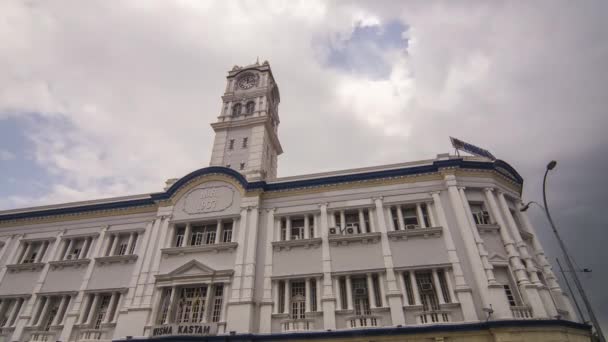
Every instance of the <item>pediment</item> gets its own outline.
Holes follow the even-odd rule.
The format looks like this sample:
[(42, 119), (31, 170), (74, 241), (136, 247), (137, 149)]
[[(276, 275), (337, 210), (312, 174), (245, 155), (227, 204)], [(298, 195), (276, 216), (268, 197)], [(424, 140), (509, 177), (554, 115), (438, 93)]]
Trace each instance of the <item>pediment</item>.
[(203, 278), (223, 276), (228, 276), (232, 274), (232, 270), (216, 270), (196, 260), (191, 260), (168, 273), (159, 275), (156, 276), (157, 280), (173, 280), (187, 278)]
[(504, 263), (508, 263), (508, 261), (507, 257), (501, 254), (497, 253), (493, 253), (489, 256), (488, 260), (489, 258), (490, 263), (496, 263), (500, 264)]

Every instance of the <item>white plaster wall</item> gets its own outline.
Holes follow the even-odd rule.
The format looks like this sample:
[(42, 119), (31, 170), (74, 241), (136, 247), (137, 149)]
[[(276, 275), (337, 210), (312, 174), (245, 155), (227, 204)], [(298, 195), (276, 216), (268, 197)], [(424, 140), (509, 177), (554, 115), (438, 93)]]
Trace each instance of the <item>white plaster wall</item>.
[(431, 237), (427, 238), (421, 237), (417, 237), (404, 240), (389, 241), (393, 257), (393, 263), (395, 267), (404, 267), (425, 265), (448, 264), (449, 262), (446, 248), (442, 238), (440, 237)]
[(380, 243), (371, 243), (367, 244), (357, 243), (351, 243), (346, 246), (332, 246), (330, 247), (332, 271), (337, 272), (357, 270), (375, 269), (384, 268), (384, 261), (382, 255), (382, 251)]
[(302, 247), (296, 247), (289, 250), (275, 251), (273, 255), (273, 276), (285, 276), (305, 274), (320, 273), (322, 272), (321, 256), (321, 248), (319, 247), (306, 249)]
[(114, 263), (103, 265), (96, 264), (89, 282), (87, 289), (91, 290), (94, 289), (104, 289), (128, 287), (135, 264), (135, 263)]
[(28, 294), (32, 292), (41, 273), (41, 271), (20, 271), (22, 272), (9, 273), (8, 271), (0, 285), (0, 295)]
[(79, 290), (88, 265), (85, 265), (80, 267), (66, 267), (62, 269), (50, 269), (40, 292), (76, 291)]

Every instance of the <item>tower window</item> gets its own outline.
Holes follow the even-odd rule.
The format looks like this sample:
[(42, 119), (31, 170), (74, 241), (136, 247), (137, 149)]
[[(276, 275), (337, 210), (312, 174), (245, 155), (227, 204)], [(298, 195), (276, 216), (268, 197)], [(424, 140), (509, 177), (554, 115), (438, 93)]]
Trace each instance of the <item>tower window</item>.
[(255, 103), (252, 101), (251, 101), (246, 104), (246, 114), (249, 115), (253, 114), (255, 107)]
[(233, 150), (234, 149), (234, 145), (235, 141), (234, 139), (230, 139), (229, 142), (228, 150), (229, 148), (229, 150)]
[(238, 104), (233, 105), (232, 112), (232, 116), (237, 116), (241, 114), (242, 109), (242, 105), (237, 103)]
[(241, 163), (240, 164), (240, 170), (244, 170), (245, 168), (245, 163), (243, 162)]
[(244, 137), (246, 138), (243, 138), (242, 143), (242, 148), (247, 148), (248, 142), (248, 137)]

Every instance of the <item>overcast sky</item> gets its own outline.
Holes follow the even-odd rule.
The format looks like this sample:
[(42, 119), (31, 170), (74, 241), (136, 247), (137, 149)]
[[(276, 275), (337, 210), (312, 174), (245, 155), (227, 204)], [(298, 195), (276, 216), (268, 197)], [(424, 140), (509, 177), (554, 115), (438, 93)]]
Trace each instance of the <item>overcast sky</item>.
[[(279, 176), (426, 159), (451, 150), (448, 137), (452, 135), (486, 148), (515, 167), (525, 179), (524, 199), (541, 200), (541, 178), (547, 161), (555, 158), (559, 164), (550, 176), (548, 196), (554, 218), (580, 266), (594, 269), (581, 277), (604, 323), (608, 320), (607, 264), (608, 220), (606, 215), (608, 162), (608, 30), (606, 1), (527, 1), (395, 2), (244, 1), (137, 1), (0, 1), (0, 209), (161, 191), (165, 180), (208, 165), (214, 131), (208, 125), (218, 117), (227, 71), (234, 66), (269, 60), (281, 92), (279, 135), (285, 152), (279, 159)], [(551, 258), (558, 256), (555, 241), (537, 207), (529, 212)]]

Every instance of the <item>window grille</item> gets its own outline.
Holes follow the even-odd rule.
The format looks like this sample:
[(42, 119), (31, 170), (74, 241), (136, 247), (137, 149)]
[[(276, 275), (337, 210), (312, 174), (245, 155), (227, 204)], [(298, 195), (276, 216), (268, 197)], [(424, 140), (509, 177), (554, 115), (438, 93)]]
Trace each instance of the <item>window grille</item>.
[(304, 237), (304, 219), (302, 218), (300, 219), (291, 219), (291, 239), (294, 240), (299, 239), (303, 239)]
[(310, 305), (311, 309), (312, 312), (316, 312), (318, 310), (317, 307), (317, 284), (316, 279), (311, 279), (310, 282), (310, 286), (311, 296), (310, 301), (311, 301)]
[(437, 271), (440, 284), (441, 288), (442, 295), (444, 299), (445, 303), (451, 303), (451, 299), (449, 291), (446, 280), (447, 274), (442, 270), (438, 270), (440, 271)]
[(234, 104), (232, 108), (232, 116), (236, 116), (240, 115), (242, 110), (240, 109), (242, 108), (241, 104), (237, 104), (239, 103), (235, 104)]
[(284, 313), (285, 301), (285, 285), (284, 281), (279, 281), (278, 284), (278, 297), (279, 301), (278, 306), (278, 312), (280, 313)]
[(224, 288), (223, 284), (219, 283), (221, 284), (215, 284), (214, 287), (214, 298), (213, 305), (212, 318), (212, 322), (220, 322), (223, 302), (223, 296)]
[(181, 291), (179, 301), (178, 299), (177, 323), (199, 323), (203, 321), (206, 297), (207, 293), (207, 285), (202, 287), (188, 288), (183, 288)]
[(129, 256), (130, 255), (134, 254), (135, 249), (139, 235), (140, 234), (134, 233), (132, 243), (128, 252)]
[(229, 144), (228, 148), (229, 150), (233, 150), (234, 148), (235, 139), (231, 139), (229, 140)]
[(314, 215), (310, 215), (312, 216), (309, 216), (309, 234), (310, 238), (313, 238), (315, 235), (314, 219)]
[(517, 303), (514, 295), (509, 285), (503, 285), (505, 292), (506, 295), (510, 306), (517, 306)]
[(242, 141), (242, 148), (247, 148), (248, 144), (248, 137), (244, 137)]
[(469, 203), (472, 214), (476, 225), (486, 225), (491, 224), (491, 221), (489, 213), (485, 209), (483, 204), (479, 203)]
[(176, 230), (175, 243), (175, 247), (181, 247), (184, 241), (185, 235), (185, 228), (177, 228)]
[(49, 297), (50, 303), (50, 309), (45, 321), (42, 326), (44, 331), (49, 331), (53, 321), (58, 313), (59, 306), (60, 302), (56, 300), (52, 300)]
[(415, 301), (411, 284), (410, 273), (408, 272), (404, 272), (403, 277), (407, 297), (409, 306), (410, 305), (415, 305)]
[(391, 207), (390, 210), (391, 216), (393, 223), (394, 228), (395, 230), (399, 230), (400, 228), (397, 211), (397, 207)]
[(101, 300), (96, 314), (93, 328), (96, 329), (100, 329), (102, 323), (105, 317), (108, 312), (107, 312), (110, 302), (111, 296), (109, 295), (101, 295)]
[(423, 219), (426, 227), (431, 227), (430, 219), (429, 218), (430, 212), (430, 208), (426, 204), (422, 204), (421, 207), (421, 208), (423, 215)]
[(367, 278), (353, 278), (351, 281), (355, 315), (359, 316), (371, 314), (369, 302), (368, 290), (367, 285)]
[(305, 306), (306, 302), (305, 285), (305, 281), (292, 281), (290, 285), (291, 285), (291, 305), (292, 303), (291, 318), (294, 319), (301, 319), (305, 318)]
[(248, 102), (246, 106), (246, 113), (249, 115), (253, 114), (253, 113), (255, 109), (255, 104), (252, 100), (251, 102)]
[(433, 285), (431, 272), (415, 272), (416, 276), (417, 284), (419, 291), (424, 311), (434, 311), (439, 310), (437, 295), (435, 287)]
[(287, 238), (287, 227), (286, 229), (287, 223), (287, 218), (282, 218), (281, 221), (281, 236), (280, 240), (285, 241)]
[(403, 222), (406, 229), (411, 229), (418, 228), (420, 225), (418, 221), (417, 213), (416, 211), (416, 207), (408, 207), (402, 209), (403, 218)]
[(228, 227), (226, 223), (224, 223), (222, 229), (222, 242), (227, 243), (232, 241), (233, 226), (232, 223), (229, 223)]

